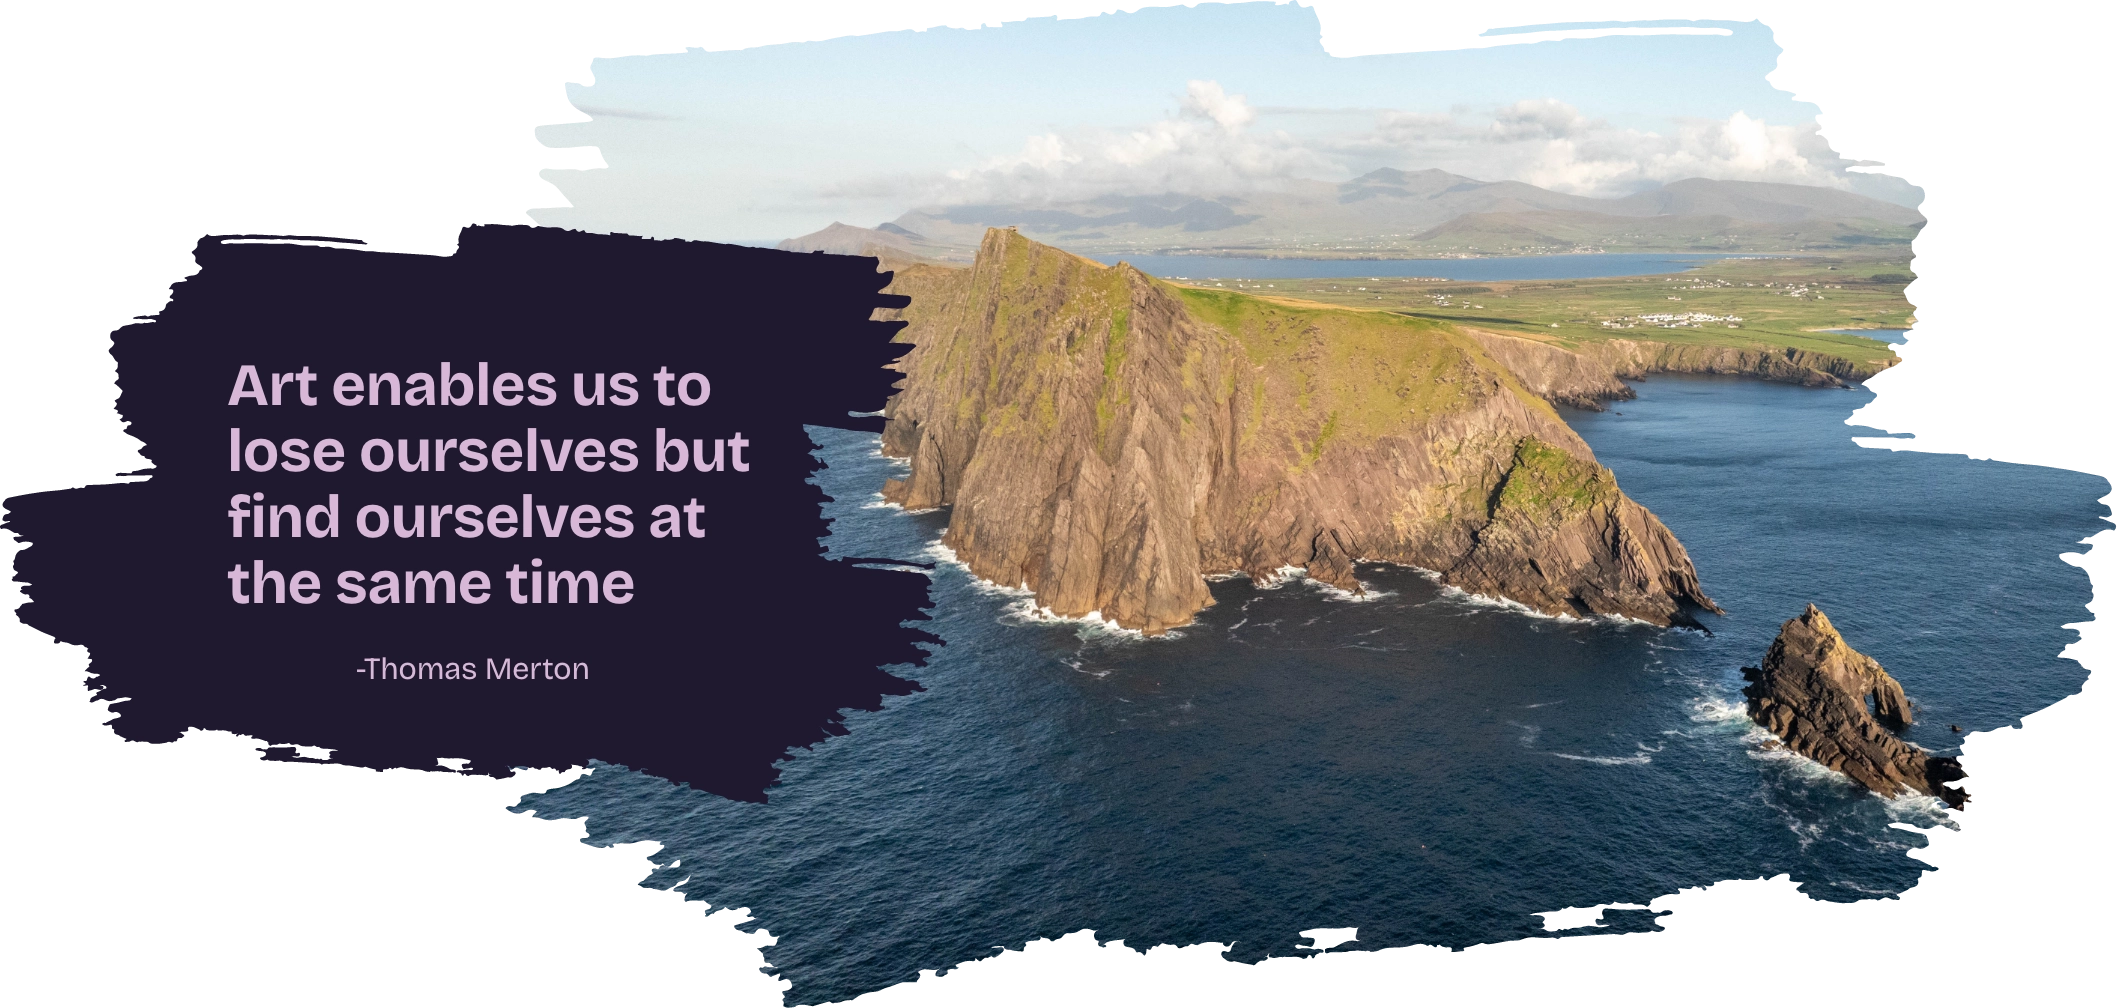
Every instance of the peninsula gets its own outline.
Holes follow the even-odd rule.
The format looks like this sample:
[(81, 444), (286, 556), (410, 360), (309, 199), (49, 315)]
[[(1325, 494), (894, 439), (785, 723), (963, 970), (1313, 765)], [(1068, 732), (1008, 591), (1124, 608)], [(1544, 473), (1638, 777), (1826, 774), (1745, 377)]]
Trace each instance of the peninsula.
[[(1063, 617), (1098, 617), (1154, 635), (1185, 624), (1212, 601), (1206, 577), (1237, 572), (1264, 581), (1295, 572), (1356, 593), (1355, 560), (1389, 562), (1433, 570), (1445, 584), (1561, 616), (1618, 615), (1669, 626), (1694, 608), (1715, 611), (1682, 545), (1657, 518), (1628, 496), (1530, 381), (1561, 381), (1575, 356), (1563, 349), (1394, 313), (1276, 302), (1240, 292), (1179, 286), (1123, 265), (1105, 266), (997, 227), (986, 231), (969, 268), (917, 263), (900, 265), (888, 292), (911, 296), (899, 338), (917, 345), (897, 365), (907, 376), (887, 408), (883, 452), (910, 460), (909, 476), (886, 484), (885, 498), (909, 509), (953, 507), (944, 543), (980, 578), (1033, 591), (1039, 605)], [(1536, 365), (1506, 363), (1487, 344), (1534, 356)]]

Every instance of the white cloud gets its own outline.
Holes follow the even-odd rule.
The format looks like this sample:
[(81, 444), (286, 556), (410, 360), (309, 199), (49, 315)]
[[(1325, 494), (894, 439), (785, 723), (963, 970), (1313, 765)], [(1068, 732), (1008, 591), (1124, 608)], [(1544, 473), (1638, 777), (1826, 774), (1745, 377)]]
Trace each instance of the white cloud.
[(1133, 129), (1028, 136), (1018, 151), (945, 173), (850, 182), (830, 189), (825, 197), (897, 201), (906, 206), (1056, 203), (1100, 197), (1176, 194), (1222, 195), (1269, 190), (1298, 179), (1345, 180), (1359, 165), (1441, 169), (1484, 181), (1515, 180), (1573, 194), (1611, 197), (1690, 177), (1781, 182), (1851, 188), (1844, 168), (1852, 163), (1834, 153), (1813, 124), (1776, 126), (1737, 112), (1725, 120), (1685, 120), (1666, 133), (1615, 128), (1558, 99), (1526, 99), (1483, 114), (1381, 111), (1371, 129), (1351, 134), (1302, 136), (1253, 129), (1260, 111), (1212, 80), (1191, 80), (1173, 116)]
[(1392, 112), (1381, 115), (1373, 133), (1347, 139), (1339, 149), (1371, 158), (1381, 156), (1408, 169), (1434, 167), (1485, 180), (1513, 179), (1564, 192), (1596, 196), (1619, 196), (1657, 184), (1693, 177), (1780, 182), (1849, 188), (1843, 169), (1849, 163), (1832, 151), (1813, 123), (1796, 126), (1772, 125), (1738, 112), (1726, 120), (1687, 120), (1668, 134), (1616, 128), (1588, 118), (1565, 102), (1529, 99), (1497, 110), (1488, 122), (1468, 121), (1454, 115)]
[(1229, 131), (1240, 131), (1255, 119), (1256, 114), (1242, 95), (1228, 96), (1216, 81), (1189, 81), (1182, 108), (1186, 113), (1211, 119), (1223, 129)]
[(1521, 101), (1501, 109), (1496, 115), (1488, 133), (1494, 142), (1507, 142), (1537, 140), (1564, 140), (1585, 135), (1595, 125), (1566, 103), (1549, 99)]
[(894, 192), (920, 205), (1065, 201), (1111, 195), (1152, 195), (1170, 192), (1217, 193), (1252, 191), (1300, 178), (1337, 177), (1345, 173), (1336, 160), (1282, 132), (1251, 133), (1257, 112), (1243, 95), (1230, 95), (1214, 80), (1189, 81), (1177, 115), (1131, 130), (1029, 136), (1019, 151), (935, 178), (879, 180), (837, 188), (829, 196), (876, 196)]

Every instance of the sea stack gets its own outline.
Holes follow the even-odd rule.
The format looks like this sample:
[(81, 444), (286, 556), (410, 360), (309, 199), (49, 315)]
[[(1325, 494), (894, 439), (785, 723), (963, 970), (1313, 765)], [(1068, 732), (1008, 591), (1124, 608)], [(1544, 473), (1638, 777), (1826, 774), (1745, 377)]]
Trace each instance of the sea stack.
[(1956, 757), (1937, 757), (1893, 734), (1911, 722), (1911, 709), (1902, 687), (1875, 660), (1848, 645), (1823, 612), (1810, 603), (1803, 614), (1785, 623), (1759, 668), (1744, 668), (1750, 717), (1782, 739), (1791, 750), (1842, 773), (1869, 790), (1885, 797), (1912, 791), (1935, 796), (1957, 809), (1969, 800), (1964, 790), (1946, 785), (1965, 776)]

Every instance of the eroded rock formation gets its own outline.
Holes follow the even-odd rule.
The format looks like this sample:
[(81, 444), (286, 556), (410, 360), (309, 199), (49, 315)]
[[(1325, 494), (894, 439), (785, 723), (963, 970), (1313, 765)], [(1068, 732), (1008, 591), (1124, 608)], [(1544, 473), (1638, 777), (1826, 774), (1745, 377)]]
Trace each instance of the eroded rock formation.
[(1911, 709), (1901, 686), (1876, 661), (1849, 646), (1821, 611), (1811, 603), (1802, 615), (1786, 622), (1758, 668), (1744, 668), (1750, 717), (1777, 735), (1790, 749), (1849, 777), (1872, 792), (1888, 797), (1912, 791), (1937, 796), (1958, 809), (1968, 800), (1964, 790), (1947, 785), (1965, 776), (1955, 757), (1937, 757), (1893, 734), (1911, 722)]
[(1652, 373), (1681, 373), (1746, 375), (1773, 381), (1817, 387), (1844, 387), (1870, 378), (1895, 362), (1860, 362), (1833, 355), (1787, 347), (1769, 349), (1729, 347), (1630, 339), (1609, 339), (1582, 343), (1578, 352), (1608, 366), (1619, 378), (1639, 378)]
[(1467, 329), (1491, 354), (1512, 369), (1528, 387), (1551, 401), (1582, 408), (1601, 409), (1600, 401), (1636, 397), (1622, 379), (1636, 379), (1659, 373), (1740, 375), (1771, 381), (1818, 387), (1844, 387), (1870, 378), (1895, 362), (1864, 362), (1796, 348), (1743, 348), (1620, 338), (1586, 341), (1570, 348), (1523, 337), (1475, 329)]
[(1290, 305), (1225, 291), (1178, 287), (1122, 265), (1110, 268), (997, 228), (988, 232), (971, 269), (911, 265), (899, 271), (890, 292), (910, 295), (903, 391), (890, 402), (883, 451), (910, 460), (911, 474), (884, 487), (886, 498), (912, 509), (952, 505), (946, 543), (978, 577), (1035, 591), (1039, 604), (1065, 616), (1094, 614), (1153, 634), (1187, 623), (1212, 600), (1204, 576), (1237, 571), (1268, 579), (1287, 566), (1355, 593), (1354, 560), (1388, 561), (1436, 570), (1446, 583), (1562, 615), (1618, 614), (1667, 625), (1691, 606), (1713, 609), (1682, 546), (1658, 519), (1627, 496), (1547, 402), (1468, 334), (1447, 324), (1384, 313)]
[(1521, 337), (1467, 327), (1465, 332), (1477, 341), (1488, 353), (1514, 373), (1527, 388), (1553, 403), (1600, 411), (1607, 400), (1627, 400), (1636, 398), (1636, 393), (1602, 360), (1555, 345)]

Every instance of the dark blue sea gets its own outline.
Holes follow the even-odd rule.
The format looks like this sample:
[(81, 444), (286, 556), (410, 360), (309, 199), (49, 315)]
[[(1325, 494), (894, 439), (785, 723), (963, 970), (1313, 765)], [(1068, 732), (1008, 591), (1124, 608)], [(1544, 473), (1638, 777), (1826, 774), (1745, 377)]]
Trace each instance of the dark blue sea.
[[(978, 584), (945, 561), (936, 571), (934, 631), (949, 641), (916, 676), (925, 691), (849, 717), (850, 734), (794, 754), (767, 805), (735, 803), (611, 766), (520, 805), (550, 819), (586, 816), (592, 844), (661, 840), (663, 867), (642, 884), (749, 911), (779, 942), (765, 951), (800, 1005), (844, 999), (1036, 939), (1086, 929), (1135, 945), (1231, 942), (1233, 959), (1296, 955), (1305, 928), (1359, 927), (1355, 949), (1426, 943), (1459, 947), (1543, 934), (1538, 911), (1652, 899), (1684, 887), (1788, 873), (1815, 899), (1852, 902), (1912, 887), (1928, 867), (1906, 855), (1925, 839), (1889, 824), (1945, 825), (1945, 810), (1926, 798), (1878, 800), (1803, 759), (1765, 748), (1741, 711), (1739, 667), (1757, 662), (1780, 624), (1812, 601), (1902, 682), (1918, 707), (1913, 741), (1953, 753), (1960, 734), (2007, 725), (2078, 690), (2085, 671), (2057, 655), (2088, 615), (2089, 580), (2058, 557), (2100, 528), (2105, 481), (2079, 473), (1855, 446), (1843, 419), (1871, 395), (1712, 377), (1640, 381), (1638, 400), (1568, 416), (1627, 490), (1675, 529), (1727, 617), (1704, 617), (1711, 634), (1626, 623), (1546, 619), (1445, 591), (1414, 570), (1363, 565), (1371, 601), (1346, 601), (1310, 583), (1219, 582), (1198, 624), (1158, 641), (1072, 622), (1038, 622), (1017, 593)], [(948, 513), (909, 514), (878, 504), (879, 483), (896, 470), (870, 435), (816, 429), (837, 554), (931, 559)], [(787, 638), (785, 664), (756, 675), (800, 675), (800, 635)], [(1656, 927), (1644, 912), (1611, 912), (1614, 930)], [(828, 629), (829, 600), (809, 604), (816, 633)]]
[(1630, 253), (1427, 259), (1353, 260), (1239, 258), (1198, 256), (1106, 255), (1091, 257), (1108, 265), (1124, 261), (1151, 275), (1175, 279), (1364, 278), (1374, 279), (1416, 277), (1464, 281), (1490, 281), (1568, 279), (1677, 273), (1697, 268), (1700, 264), (1732, 258), (1758, 258), (1726, 254)]

